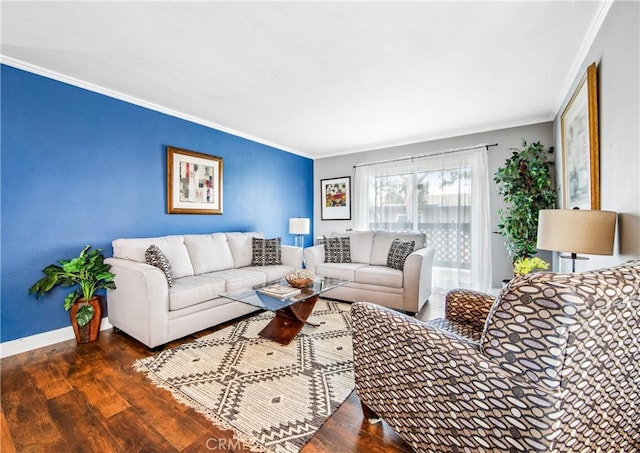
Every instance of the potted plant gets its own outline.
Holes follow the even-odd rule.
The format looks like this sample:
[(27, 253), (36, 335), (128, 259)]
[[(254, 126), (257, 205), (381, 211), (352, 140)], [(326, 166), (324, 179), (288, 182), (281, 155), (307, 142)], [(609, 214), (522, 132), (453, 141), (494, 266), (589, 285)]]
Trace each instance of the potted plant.
[(552, 184), (553, 161), (548, 160), (548, 155), (553, 153), (553, 148), (546, 150), (543, 145), (539, 142), (529, 144), (523, 139), (521, 151), (515, 151), (494, 174), (494, 181), (498, 186), (498, 193), (504, 197), (506, 207), (498, 211), (500, 218), (498, 226), (498, 231), (506, 240), (507, 249), (513, 263), (518, 259), (530, 257), (537, 253), (536, 245), (537, 241), (538, 219), (538, 214), (541, 209), (554, 208), (557, 197), (557, 193)]
[(522, 276), (527, 274), (533, 272), (540, 270), (545, 270), (549, 268), (549, 265), (550, 264), (538, 257), (528, 258), (521, 258), (515, 261), (513, 269), (516, 276)]
[(96, 295), (97, 291), (103, 289), (115, 289), (114, 274), (110, 272), (111, 266), (104, 263), (104, 257), (101, 249), (88, 250), (92, 247), (88, 245), (80, 252), (78, 257), (68, 260), (59, 260), (57, 265), (50, 265), (43, 269), (44, 276), (29, 288), (29, 292), (39, 298), (57, 286), (64, 287), (77, 287), (65, 297), (64, 304), (65, 310), (70, 312), (72, 326), (78, 343), (85, 343), (97, 340), (101, 319), (101, 312), (99, 299)]

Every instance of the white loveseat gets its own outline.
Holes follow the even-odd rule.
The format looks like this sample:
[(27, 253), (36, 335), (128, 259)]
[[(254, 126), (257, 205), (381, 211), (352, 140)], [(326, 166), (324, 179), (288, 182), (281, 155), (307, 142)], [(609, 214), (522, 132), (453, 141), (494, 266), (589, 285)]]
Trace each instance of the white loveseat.
[[(318, 245), (306, 248), (304, 254), (306, 267), (317, 275), (350, 280), (350, 283), (323, 293), (325, 297), (352, 302), (365, 301), (413, 313), (418, 312), (431, 295), (433, 258), (435, 251), (431, 248), (425, 248), (426, 236), (422, 233), (399, 233), (374, 231), (350, 231), (348, 232), (333, 232), (330, 237), (349, 237), (351, 263), (325, 263), (325, 245)], [(407, 257), (402, 270), (387, 267), (387, 259), (392, 243), (395, 238), (405, 241), (415, 241), (414, 251)]]
[[(264, 238), (261, 233), (215, 233), (192, 235), (175, 235), (151, 238), (117, 239), (112, 242), (114, 256), (105, 260), (115, 275), (116, 290), (108, 291), (107, 298), (109, 323), (151, 348), (156, 347), (198, 331), (258, 310), (252, 306), (225, 298), (224, 293), (280, 279), (302, 266), (302, 248), (281, 245), (282, 265), (252, 266), (252, 237)], [(156, 245), (167, 258), (173, 271), (173, 284), (170, 288), (167, 278), (163, 271), (146, 263), (145, 252), (150, 245)]]

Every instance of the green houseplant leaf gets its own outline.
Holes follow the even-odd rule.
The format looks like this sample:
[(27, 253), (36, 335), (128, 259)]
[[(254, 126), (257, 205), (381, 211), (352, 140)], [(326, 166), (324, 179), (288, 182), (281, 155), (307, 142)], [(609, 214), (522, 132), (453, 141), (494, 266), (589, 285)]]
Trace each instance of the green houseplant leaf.
[[(116, 288), (114, 281), (114, 274), (110, 272), (111, 266), (104, 263), (104, 256), (101, 249), (90, 250), (91, 246), (87, 245), (81, 251), (78, 257), (67, 260), (59, 260), (57, 265), (53, 264), (45, 267), (42, 271), (45, 275), (30, 287), (29, 292), (39, 298), (50, 291), (55, 287), (76, 287), (64, 298), (64, 307), (67, 312), (79, 298), (83, 298), (87, 301), (91, 300), (98, 290), (106, 289), (111, 290)], [(94, 309), (89, 305), (84, 305), (76, 312), (76, 319), (81, 327), (87, 324), (94, 317)]]
[(498, 193), (503, 196), (506, 207), (498, 211), (500, 217), (498, 225), (498, 231), (505, 239), (508, 252), (514, 262), (520, 259), (530, 257), (536, 253), (538, 218), (539, 209), (554, 208), (557, 197), (557, 191), (553, 188), (552, 181), (553, 163), (546, 158), (551, 151), (546, 150), (543, 145), (539, 142), (529, 144), (523, 139), (521, 150), (514, 152), (494, 174), (494, 181), (498, 187)]

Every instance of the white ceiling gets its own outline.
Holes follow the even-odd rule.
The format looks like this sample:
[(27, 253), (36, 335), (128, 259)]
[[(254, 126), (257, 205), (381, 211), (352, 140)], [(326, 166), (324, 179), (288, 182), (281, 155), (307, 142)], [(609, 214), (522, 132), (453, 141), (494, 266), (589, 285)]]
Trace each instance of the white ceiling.
[(445, 2), (2, 2), (2, 62), (20, 67), (301, 154), (316, 158), (552, 120), (577, 73), (588, 46), (608, 9), (609, 1)]

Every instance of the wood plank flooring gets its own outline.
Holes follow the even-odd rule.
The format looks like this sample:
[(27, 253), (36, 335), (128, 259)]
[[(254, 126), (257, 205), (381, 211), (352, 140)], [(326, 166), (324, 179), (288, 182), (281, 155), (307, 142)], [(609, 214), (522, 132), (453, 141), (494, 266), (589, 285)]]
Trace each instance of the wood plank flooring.
[[(81, 345), (72, 340), (5, 358), (0, 361), (1, 376), (0, 449), (3, 453), (18, 452), (205, 452), (250, 452), (249, 448), (234, 439), (231, 432), (220, 429), (192, 409), (174, 400), (170, 393), (151, 384), (142, 373), (135, 372), (132, 367), (133, 361), (152, 354), (145, 346), (123, 334), (108, 330), (101, 332), (97, 342)], [(373, 425), (363, 418), (358, 397), (354, 391), (345, 402), (328, 420), (303, 449), (302, 453), (330, 452), (334, 453), (363, 452), (407, 453), (412, 451), (384, 422)], [(423, 320), (442, 315), (442, 296), (436, 295), (417, 317)], [(171, 343), (166, 347), (174, 347), (224, 327), (218, 326)]]

